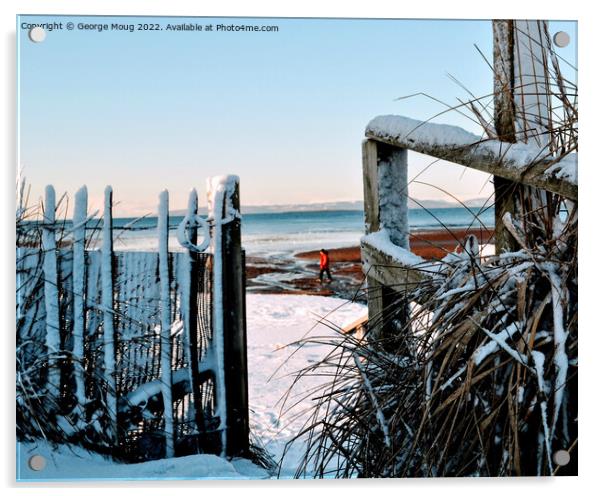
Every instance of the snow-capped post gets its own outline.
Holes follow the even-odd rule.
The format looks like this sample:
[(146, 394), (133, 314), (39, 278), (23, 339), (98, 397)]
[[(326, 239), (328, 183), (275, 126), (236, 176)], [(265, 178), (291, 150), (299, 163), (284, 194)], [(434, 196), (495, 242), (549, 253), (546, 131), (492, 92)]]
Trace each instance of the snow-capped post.
[(54, 186), (48, 185), (45, 190), (45, 197), (42, 239), (44, 286), (44, 297), (46, 316), (46, 345), (48, 356), (48, 369), (47, 382), (49, 395), (55, 402), (59, 400), (61, 392), (61, 373), (57, 357), (60, 352), (61, 344), (59, 306), (59, 291), (58, 287), (57, 258), (55, 231), (56, 225), (55, 219), (56, 201)]
[[(409, 249), (407, 150), (368, 139), (363, 142), (363, 163), (365, 228), (366, 234), (382, 231), (387, 233), (390, 240), (393, 244), (405, 249)], [(407, 315), (405, 305), (393, 304), (398, 301), (402, 295), (379, 282), (367, 273), (369, 318), (378, 320), (380, 325), (373, 326), (368, 335), (375, 340), (397, 336)], [(385, 311), (393, 313), (390, 315), (382, 315)]]
[(104, 209), (101, 254), (101, 278), (102, 292), (101, 301), (103, 312), (104, 378), (106, 386), (106, 402), (107, 412), (110, 424), (109, 433), (116, 441), (117, 438), (117, 419), (115, 346), (114, 311), (113, 307), (114, 303), (113, 285), (114, 281), (113, 274), (113, 240), (112, 217), (112, 200), (113, 194), (111, 186), (106, 186), (104, 194)]
[(79, 407), (86, 404), (84, 374), (84, 341), (85, 319), (85, 279), (86, 275), (85, 252), (85, 243), (88, 195), (86, 185), (76, 192), (73, 218), (74, 232), (72, 269), (73, 287), (73, 355), (76, 396)]
[(213, 297), (214, 315), (213, 322), (217, 364), (217, 385), (218, 411), (221, 417), (222, 439), (222, 455), (237, 456), (248, 453), (249, 445), (248, 395), (245, 302), (245, 283), (244, 256), (241, 246), (241, 234), (239, 180), (237, 176), (230, 175), (211, 178), (208, 182), (209, 202), (209, 210), (214, 222), (213, 242), (214, 264), (214, 293)]
[(172, 388), (172, 357), (171, 324), (170, 278), (168, 244), (169, 238), (169, 196), (166, 189), (160, 193), (159, 201), (158, 224), (159, 246), (159, 269), (160, 291), (161, 327), (160, 335), (161, 371), (161, 385), (164, 411), (165, 449), (165, 456), (169, 458), (174, 457), (174, 434)]

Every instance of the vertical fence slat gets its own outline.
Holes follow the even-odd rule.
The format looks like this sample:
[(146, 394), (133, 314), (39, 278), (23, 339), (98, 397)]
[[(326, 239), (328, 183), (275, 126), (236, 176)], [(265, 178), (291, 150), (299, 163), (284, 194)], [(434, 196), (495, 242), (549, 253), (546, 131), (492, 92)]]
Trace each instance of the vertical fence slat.
[(211, 242), (213, 251), (213, 274), (212, 297), (213, 314), (212, 323), (212, 345), (215, 361), (216, 414), (220, 421), (219, 427), (221, 438), (221, 456), (226, 456), (227, 442), (227, 427), (228, 423), (224, 359), (224, 347), (225, 343), (224, 326), (224, 316), (223, 267), (223, 253), (222, 228), (224, 217), (228, 214), (225, 212), (227, 189), (221, 177), (216, 177), (208, 179), (208, 206), (210, 215), (213, 220), (213, 233)]
[(56, 242), (55, 233), (56, 224), (55, 219), (56, 200), (54, 186), (48, 185), (45, 190), (44, 219), (42, 237), (44, 283), (44, 294), (46, 317), (46, 346), (48, 354), (48, 376), (47, 381), (50, 395), (56, 399), (60, 397), (60, 381), (61, 375), (56, 356), (59, 354), (61, 344), (60, 331), (59, 301)]
[(159, 268), (160, 288), (161, 322), (160, 346), (161, 352), (161, 378), (166, 439), (166, 457), (174, 457), (174, 434), (172, 388), (172, 372), (171, 321), (170, 282), (168, 246), (169, 236), (169, 197), (167, 191), (163, 191), (160, 195), (158, 218), (159, 250)]
[[(195, 431), (199, 431), (203, 424), (199, 374), (199, 356), (198, 323), (197, 319), (198, 309), (199, 265), (196, 254), (189, 251), (182, 268), (182, 317), (184, 325), (184, 334), (185, 338), (184, 347), (189, 368), (192, 400), (188, 414), (188, 418), (194, 421)], [(192, 189), (189, 196), (187, 211), (187, 216), (191, 219), (195, 218), (198, 212), (198, 195), (196, 189)], [(197, 228), (193, 225), (189, 229), (189, 239), (193, 245), (197, 244)]]
[(101, 263), (102, 302), (103, 312), (104, 369), (104, 376), (107, 386), (106, 398), (108, 413), (112, 426), (111, 436), (117, 437), (117, 414), (115, 360), (115, 334), (114, 325), (113, 264), (112, 195), (112, 188), (107, 185), (104, 196), (104, 212), (102, 236)]
[(76, 396), (79, 405), (83, 406), (86, 402), (85, 393), (84, 370), (84, 340), (85, 318), (85, 242), (88, 194), (85, 185), (75, 194), (75, 204), (73, 217), (74, 231), (73, 254), (73, 266), (72, 270), (73, 286), (73, 354)]

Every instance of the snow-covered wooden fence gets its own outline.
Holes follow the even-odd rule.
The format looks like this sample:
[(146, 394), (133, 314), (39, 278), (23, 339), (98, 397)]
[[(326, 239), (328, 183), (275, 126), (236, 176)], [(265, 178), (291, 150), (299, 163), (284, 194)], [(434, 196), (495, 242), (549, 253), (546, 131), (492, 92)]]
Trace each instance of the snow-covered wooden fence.
[(551, 161), (541, 157), (541, 149), (521, 143), (509, 143), (493, 140), (485, 140), (456, 126), (428, 123), (400, 116), (379, 116), (368, 124), (363, 149), (364, 198), (366, 234), (361, 241), (362, 265), (367, 278), (369, 311), (371, 317), (378, 317), (380, 331), (387, 333), (386, 327), (395, 325), (395, 315), (390, 315), (393, 307), (398, 314), (401, 306), (392, 304), (405, 292), (424, 282), (433, 268), (432, 264), (411, 253), (409, 243), (408, 200), (408, 150), (421, 153), (505, 178), (515, 182), (558, 194), (573, 201), (577, 201), (577, 154), (570, 154), (560, 161)]
[[(521, 143), (508, 143), (490, 139), (485, 140), (456, 126), (428, 123), (400, 116), (381, 116), (371, 120), (366, 129), (366, 139), (363, 144), (363, 163), (366, 236), (361, 241), (362, 265), (367, 278), (369, 311), (370, 318), (378, 317), (380, 332), (387, 334), (395, 333), (396, 320), (404, 320), (403, 307), (393, 304), (407, 291), (426, 281), (433, 268), (431, 264), (411, 253), (409, 243), (408, 202), (408, 151), (414, 151), (488, 173), (515, 182), (558, 194), (575, 202), (578, 196), (577, 175), (577, 154), (571, 154), (559, 161), (551, 161), (543, 157), (540, 148)], [(504, 229), (503, 218), (496, 217), (496, 233)]]
[(456, 126), (419, 121), (405, 117), (388, 115), (374, 118), (366, 127), (363, 148), (364, 197), (366, 234), (361, 243), (362, 262), (368, 285), (369, 316), (383, 333), (395, 332), (394, 328), (404, 317), (404, 305), (393, 305), (408, 290), (428, 281), (430, 274), (437, 267), (411, 253), (409, 243), (408, 204), (408, 150), (491, 174), (494, 178), (495, 202), (495, 232), (496, 252), (508, 251), (512, 244), (512, 223), (509, 216), (514, 210), (516, 188), (531, 187), (537, 190), (555, 194), (576, 203), (578, 198), (577, 169), (577, 153), (551, 154), (550, 87), (546, 66), (548, 56), (542, 26), (536, 21), (494, 21), (494, 130), (485, 122), (485, 134), (501, 139), (478, 136)]
[[(55, 218), (56, 205), (54, 187), (46, 187), (41, 245), (17, 248), (17, 341), (21, 371), (37, 369), (37, 389), (57, 411), (57, 421), (67, 438), (101, 449), (109, 449), (129, 460), (151, 459), (200, 452), (211, 452), (227, 456), (244, 454), (248, 449), (248, 414), (245, 311), (244, 304), (244, 255), (241, 248), (238, 177), (226, 176), (209, 180), (209, 216), (205, 219), (198, 215), (197, 191), (191, 191), (186, 215), (178, 228), (177, 237), (185, 252), (169, 252), (169, 194), (165, 190), (159, 195), (158, 226), (159, 252), (115, 251), (112, 215), (113, 203), (111, 187), (105, 189), (102, 227), (88, 212), (86, 187), (76, 193), (72, 228)], [(93, 237), (100, 235), (100, 249), (88, 249)]]

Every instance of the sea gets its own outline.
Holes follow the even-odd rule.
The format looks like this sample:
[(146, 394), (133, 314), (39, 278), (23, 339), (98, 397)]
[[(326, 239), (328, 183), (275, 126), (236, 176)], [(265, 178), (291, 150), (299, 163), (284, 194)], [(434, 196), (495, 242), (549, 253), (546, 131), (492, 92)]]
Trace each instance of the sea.
[[(302, 211), (275, 213), (262, 213), (242, 214), (242, 244), (248, 254), (265, 255), (287, 254), (324, 248), (329, 249), (358, 245), (360, 238), (364, 233), (364, 213), (359, 210), (326, 210), (322, 211)], [(493, 207), (485, 210), (460, 208), (433, 208), (428, 210), (420, 209), (410, 209), (409, 214), (410, 230), (432, 230), (446, 228), (483, 227), (492, 227), (494, 223)], [(130, 218), (117, 218), (113, 220), (115, 229), (114, 244), (116, 250), (156, 250), (158, 246), (156, 217), (145, 217), (140, 219)], [(170, 219), (170, 249), (176, 251), (181, 249), (176, 237), (176, 230), (183, 217), (173, 215)]]

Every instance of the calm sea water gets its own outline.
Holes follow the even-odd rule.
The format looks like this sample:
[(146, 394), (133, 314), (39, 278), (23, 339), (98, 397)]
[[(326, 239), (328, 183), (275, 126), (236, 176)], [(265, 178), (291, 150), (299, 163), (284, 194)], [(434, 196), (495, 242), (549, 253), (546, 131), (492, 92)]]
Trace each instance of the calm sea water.
[[(364, 232), (364, 215), (362, 211), (320, 211), (316, 212), (300, 212), (243, 214), (242, 226), (243, 244), (249, 254), (277, 254), (324, 248), (332, 248), (357, 245)], [(463, 208), (439, 208), (427, 211), (419, 209), (410, 210), (409, 218), (411, 229), (438, 229), (444, 225), (449, 228), (485, 225), (491, 227), (494, 223), (493, 208), (478, 215), (480, 222), (475, 219), (479, 209), (469, 211)], [(149, 250), (157, 248), (156, 228), (157, 220), (153, 216), (136, 221), (132, 218), (114, 218), (114, 225), (117, 230), (115, 249), (128, 249)], [(176, 216), (170, 219), (170, 248), (174, 250), (180, 249), (175, 236), (175, 229), (183, 218)]]

